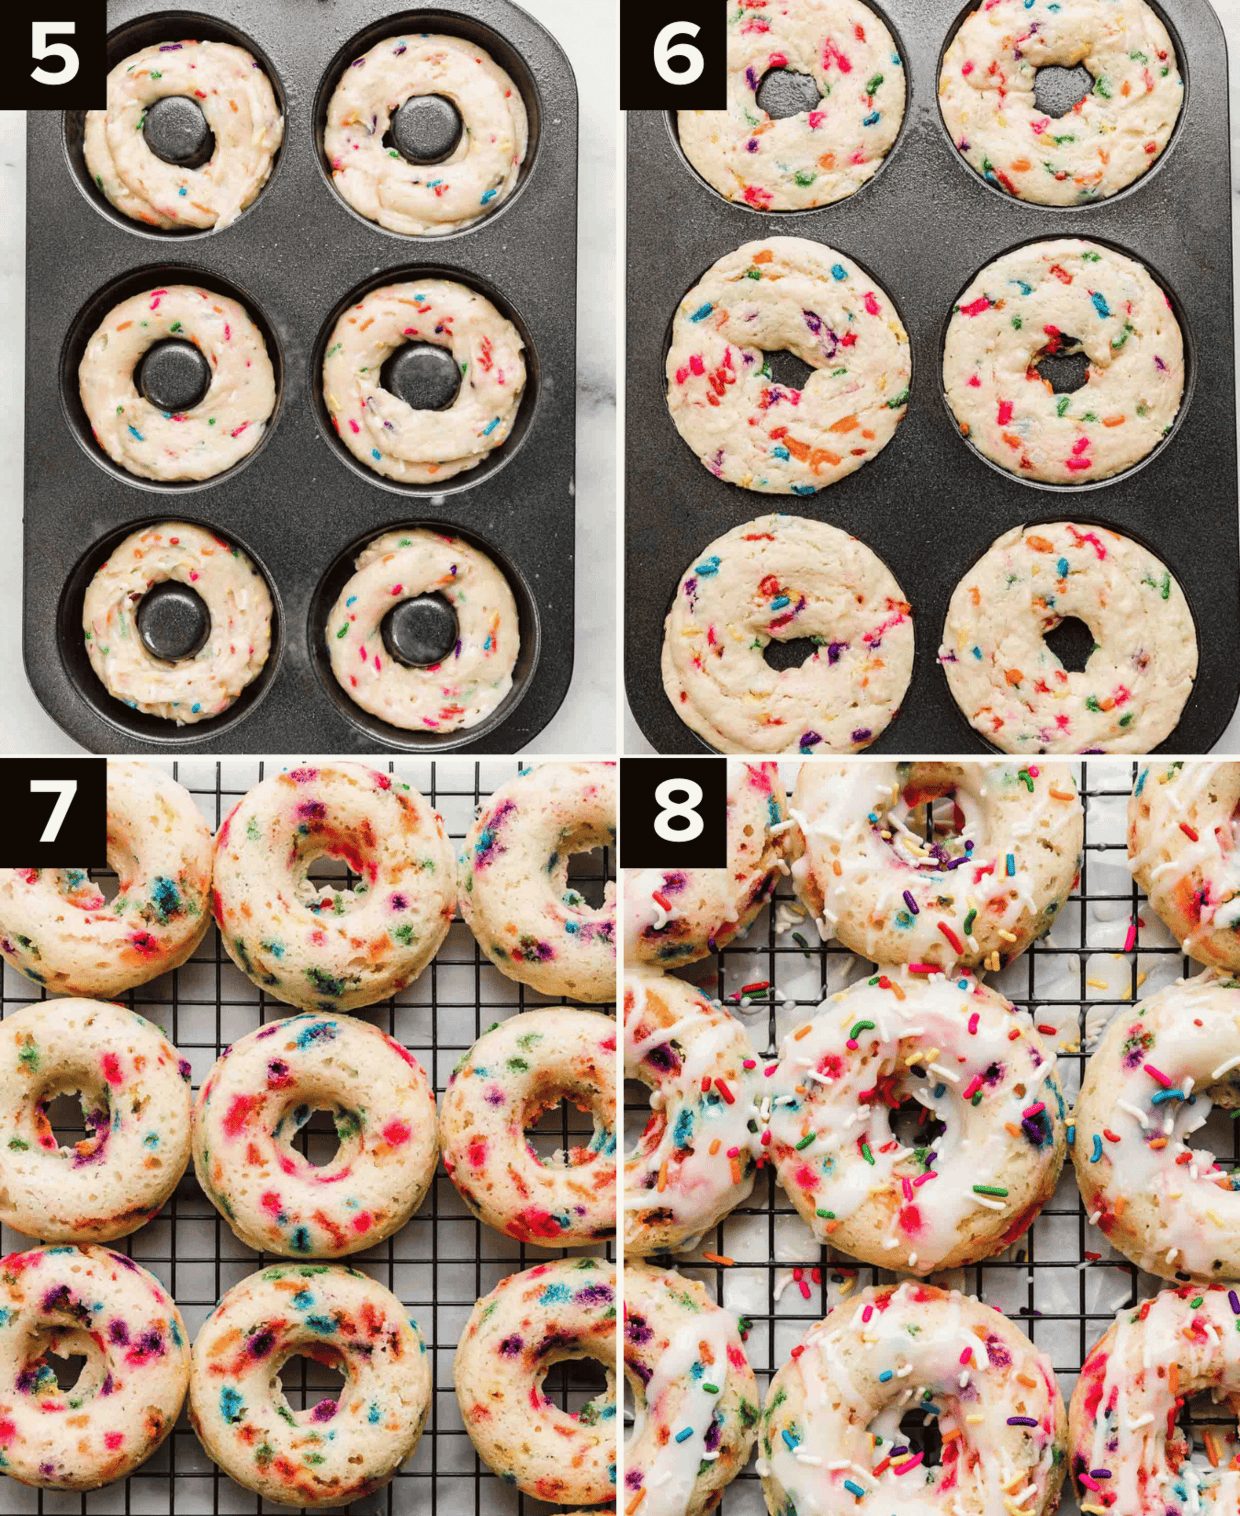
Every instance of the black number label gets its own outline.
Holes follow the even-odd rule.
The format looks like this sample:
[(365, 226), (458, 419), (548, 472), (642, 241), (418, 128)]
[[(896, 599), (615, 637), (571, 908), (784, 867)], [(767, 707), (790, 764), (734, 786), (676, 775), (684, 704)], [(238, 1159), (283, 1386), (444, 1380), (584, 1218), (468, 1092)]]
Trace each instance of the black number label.
[(5, 826), (0, 832), (0, 866), (8, 868), (101, 868), (107, 866), (107, 793), (106, 760), (99, 758), (58, 760), (13, 758), (0, 760), (0, 782), (13, 801)]
[(649, 869), (726, 867), (727, 795), (727, 764), (724, 758), (657, 759), (629, 758), (621, 759), (619, 858), (622, 867)]
[(13, 71), (11, 105), (28, 110), (94, 109), (106, 107), (106, 0), (30, 0), (20, 29), (12, 39), (19, 56)]
[(673, 0), (667, 8), (630, 3), (621, 6), (621, 107), (626, 110), (726, 109), (726, 31), (727, 9), (722, 0)]
[[(41, 85), (58, 86), (70, 83), (80, 72), (81, 62), (78, 52), (68, 41), (52, 39), (76, 36), (77, 24), (73, 21), (34, 21), (32, 25), (31, 53), (37, 64), (31, 71), (31, 78)], [(58, 66), (50, 70), (43, 65), (49, 60), (55, 60)]]

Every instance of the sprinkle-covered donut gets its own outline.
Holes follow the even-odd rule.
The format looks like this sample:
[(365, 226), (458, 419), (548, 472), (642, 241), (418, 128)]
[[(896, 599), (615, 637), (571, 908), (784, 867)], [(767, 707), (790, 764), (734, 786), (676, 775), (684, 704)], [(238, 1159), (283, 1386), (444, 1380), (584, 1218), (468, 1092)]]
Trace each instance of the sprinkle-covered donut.
[(107, 860), (119, 877), (118, 893), (111, 902), (83, 869), (0, 869), (0, 954), (14, 968), (52, 993), (108, 998), (183, 965), (197, 947), (211, 921), (208, 906), (212, 867), (211, 834), (190, 793), (166, 774), (141, 762), (110, 759), (107, 765)]
[[(151, 45), (121, 60), (107, 76), (107, 109), (86, 112), (83, 146), (87, 170), (104, 196), (122, 215), (162, 230), (225, 229), (253, 201), (267, 181), (284, 134), (284, 122), (270, 80), (256, 59), (242, 48), (222, 42), (185, 40)], [(163, 98), (187, 97), (197, 103), (214, 140), (210, 159), (199, 167), (165, 161), (149, 148), (142, 130), (148, 110)]]
[[(1069, 205), (1090, 202), (1115, 194), (1145, 173), (1166, 146), (1183, 104), (1183, 86), (1170, 37), (1156, 13), (1141, 0), (989, 0), (964, 20), (944, 54), (939, 79), (939, 103), (947, 129), (961, 154), (988, 182), (1019, 198), (1044, 204)], [(1039, 70), (1049, 66), (1071, 69), (1083, 64), (1092, 78), (1090, 92), (1061, 116), (1052, 117), (1038, 107), (1034, 88)]]
[[(80, 398), (97, 443), (115, 463), (137, 477), (167, 482), (215, 478), (257, 449), (276, 404), (275, 376), (264, 338), (242, 304), (214, 290), (180, 284), (150, 289), (115, 305), (87, 342), (78, 372)], [(138, 390), (134, 377), (140, 361), (155, 344), (165, 341), (189, 342), (200, 350), (210, 369), (210, 383), (204, 398), (184, 412), (170, 413), (159, 409)]]
[[(475, 1305), (454, 1355), (454, 1381), (464, 1425), (480, 1457), (507, 1483), (540, 1500), (560, 1504), (595, 1504), (614, 1498), (616, 1490), (616, 1411), (614, 1372), (618, 1343), (615, 1267), (605, 1259), (574, 1257), (547, 1263), (506, 1277)], [(606, 1370), (607, 1390), (572, 1415), (559, 1408), (542, 1392), (542, 1380), (555, 1363), (584, 1356), (597, 1360)]]
[(776, 764), (728, 762), (726, 869), (625, 870), (625, 962), (671, 969), (719, 951), (748, 928), (771, 897), (784, 871), (782, 834), (787, 828), (785, 790)]
[(634, 1427), (626, 1443), (624, 1492), (627, 1502), (640, 1493), (644, 1516), (703, 1516), (717, 1507), (725, 1489), (747, 1462), (757, 1434), (759, 1399), (755, 1378), (745, 1353), (736, 1316), (713, 1302), (704, 1284), (669, 1270), (631, 1262), (624, 1273), (624, 1364), (635, 1402)]
[[(957, 585), (949, 605), (939, 655), (953, 698), (973, 727), (1002, 751), (1035, 753), (1147, 752), (1172, 733), (1192, 689), (1199, 660), (1194, 620), (1183, 591), (1162, 562), (1138, 542), (1101, 527), (1052, 522), (1013, 528), (998, 538)], [(1083, 621), (1093, 635), (1093, 648), (1083, 669), (1068, 671), (1043, 639), (1067, 617)]]
[(1140, 768), (1128, 806), (1128, 865), (1157, 915), (1181, 944), (1185, 952), (1202, 964), (1240, 971), (1240, 854), (1237, 850), (1235, 815), (1240, 806), (1240, 763), (1179, 762), (1151, 762)]
[[(438, 1146), (435, 1100), (422, 1068), (405, 1048), (372, 1025), (347, 1017), (305, 1013), (262, 1026), (225, 1050), (201, 1088), (193, 1110), (193, 1154), (198, 1183), (241, 1240), (255, 1250), (315, 1258), (337, 1258), (379, 1243), (400, 1229), (419, 1206), (434, 1175)], [(327, 1164), (315, 1166), (293, 1147), (293, 1139), (317, 1109), (331, 1112), (340, 1146)]]
[[(180, 521), (141, 528), (119, 543), (87, 584), (82, 615), (85, 645), (92, 668), (110, 694), (134, 709), (186, 725), (222, 715), (263, 670), (271, 648), (272, 603), (266, 580), (244, 552), (203, 528)], [(186, 585), (203, 599), (210, 624), (208, 636), (195, 654), (175, 662), (156, 657), (144, 644), (136, 621), (142, 600), (155, 585), (170, 582)]]
[[(446, 936), (455, 909), (454, 860), (443, 822), (414, 787), (358, 763), (340, 762), (320, 767), (301, 767), (272, 776), (247, 793), (222, 824), (215, 842), (213, 908), (222, 943), (237, 966), (268, 994), (306, 1010), (347, 1011), (396, 995), (423, 971)], [(315, 861), (326, 856), (344, 859), (357, 880), (346, 888), (317, 890), (308, 873)]]
[[(513, 190), (527, 149), (528, 125), (524, 100), (512, 79), (479, 45), (454, 36), (422, 34), (386, 38), (349, 65), (329, 100), (323, 142), (336, 187), (347, 202), (363, 216), (395, 232), (416, 236), (441, 235), (464, 229), (497, 207)], [(460, 117), (460, 138), (448, 156), (426, 165), (410, 161), (384, 143), (396, 112), (409, 98), (433, 96), (450, 102)]]
[[(338, 1265), (288, 1265), (273, 1266), (242, 1280), (225, 1294), (196, 1335), (190, 1381), (190, 1419), (207, 1453), (235, 1482), (278, 1505), (329, 1507), (360, 1500), (386, 1485), (418, 1445), (430, 1407), (431, 1375), (423, 1339), (398, 1298), (366, 1274)], [(337, 1370), (346, 1380), (339, 1397), (294, 1412), (282, 1392), (279, 1374), (287, 1359), (300, 1354)]]
[[(729, 200), (740, 201), (759, 211), (803, 210), (826, 205), (852, 194), (876, 172), (897, 137), (903, 117), (906, 89), (902, 59), (890, 32), (874, 10), (856, 0), (752, 0), (742, 7), (728, 7), (727, 110), (678, 112), (678, 135), (683, 152), (697, 171)], [(777, 68), (812, 78), (821, 96), (812, 108), (774, 120), (756, 98), (765, 75)]]
[(1048, 931), (1074, 885), (1083, 855), (1083, 811), (1072, 769), (1062, 764), (995, 763), (809, 763), (802, 765), (789, 812), (798, 824), (790, 836), (793, 885), (826, 939), (834, 937), (866, 960), (879, 964), (908, 963), (914, 971), (958, 965), (998, 970)]
[[(868, 1287), (838, 1304), (807, 1333), (771, 1381), (762, 1414), (758, 1468), (770, 1513), (848, 1511), (868, 1516), (891, 1513), (973, 1512), (995, 1516), (1050, 1516), (1057, 1506), (1066, 1463), (1067, 1417), (1051, 1363), (1014, 1323), (981, 1301), (919, 1282)], [(899, 1428), (903, 1415), (916, 1409), (937, 1420), (942, 1446), (939, 1464), (929, 1467)]]
[(616, 783), (614, 762), (553, 763), (527, 770), (495, 790), (480, 808), (462, 847), (460, 912), (487, 956), (506, 975), (545, 993), (593, 1002), (612, 1002), (616, 997), (616, 914), (614, 882), (606, 881), (602, 906), (592, 907), (567, 882), (568, 860), (573, 853), (615, 846)]
[[(911, 369), (909, 339), (889, 295), (872, 277), (830, 246), (800, 238), (774, 237), (745, 244), (717, 261), (683, 299), (676, 311), (666, 363), (667, 399), (672, 419), (685, 442), (716, 477), (752, 491), (809, 496), (855, 471), (889, 443), (907, 407)], [(800, 391), (774, 382), (765, 353), (790, 351), (814, 370)]]
[[(954, 306), (945, 341), (943, 379), (947, 400), (964, 436), (993, 463), (1026, 479), (1065, 484), (1091, 483), (1130, 468), (1150, 453), (1170, 430), (1180, 407), (1185, 378), (1183, 336), (1167, 295), (1142, 264), (1103, 245), (1077, 238), (1027, 243), (981, 269)], [(1089, 359), (1085, 382), (1072, 393), (1056, 393), (1037, 368), (1044, 358), (1083, 354)]]
[[(406, 730), (452, 731), (475, 726), (493, 712), (512, 688), (512, 675), (519, 650), (518, 611), (509, 583), (494, 561), (467, 541), (427, 529), (390, 532), (372, 541), (357, 557), (354, 573), (344, 585), (328, 617), (324, 633), (334, 676), (353, 702), (374, 716)], [(456, 618), (457, 638), (453, 652), (439, 663), (423, 666), (406, 665), (392, 656), (383, 636), (384, 620), (397, 604), (428, 594), (446, 599)]]
[[(53, 1246), (7, 1255), (0, 1265), (0, 1469), (23, 1484), (61, 1490), (92, 1489), (121, 1480), (151, 1456), (173, 1429), (184, 1401), (190, 1372), (190, 1351), (184, 1323), (173, 1300), (156, 1277), (125, 1256), (102, 1247)], [(86, 1358), (79, 1381), (68, 1391), (60, 1389), (49, 1356)]]
[[(780, 1182), (817, 1239), (872, 1264), (924, 1275), (974, 1263), (1004, 1250), (1026, 1231), (1054, 1191), (1066, 1153), (1065, 1107), (1051, 1054), (1007, 999), (969, 975), (913, 974), (905, 967), (880, 972), (825, 1001), (815, 1016), (785, 1037), (768, 1087), (770, 1150)], [(897, 1136), (893, 1114), (909, 1104), (921, 1112), (908, 1136)]]
[[(911, 677), (914, 654), (913, 612), (893, 574), (869, 547), (835, 527), (803, 517), (768, 515), (735, 527), (708, 545), (683, 574), (665, 621), (662, 666), (663, 687), (682, 722), (719, 751), (744, 753), (858, 751), (876, 739), (897, 713)], [(776, 670), (765, 662), (764, 651), (771, 642), (811, 639), (817, 647), (800, 665)]]
[(626, 1155), (624, 1167), (624, 1241), (627, 1255), (691, 1251), (709, 1230), (750, 1194), (764, 1150), (760, 1131), (765, 1084), (758, 1072), (758, 1058), (741, 1023), (687, 982), (646, 970), (626, 975), (624, 1001), (624, 1066), (626, 1079), (641, 1080), (650, 1090), (651, 1116), (632, 1154)]
[[(522, 340), (515, 326), (486, 297), (458, 282), (429, 278), (375, 288), (341, 315), (329, 338), (323, 363), (323, 392), (332, 425), (347, 449), (371, 471), (403, 483), (441, 483), (478, 465), (507, 439), (515, 421), (526, 379)], [(417, 410), (382, 385), (382, 369), (389, 356), (410, 341), (450, 350), (461, 372), (459, 392), (447, 410)]]
[[(615, 1081), (616, 1026), (612, 1017), (576, 1008), (547, 1008), (510, 1017), (485, 1033), (454, 1069), (444, 1098), (440, 1129), (445, 1169), (469, 1208), (488, 1225), (520, 1241), (555, 1247), (588, 1245), (616, 1235), (616, 1104)], [(545, 1163), (525, 1134), (552, 1108), (566, 1098), (595, 1119), (593, 1135)]]

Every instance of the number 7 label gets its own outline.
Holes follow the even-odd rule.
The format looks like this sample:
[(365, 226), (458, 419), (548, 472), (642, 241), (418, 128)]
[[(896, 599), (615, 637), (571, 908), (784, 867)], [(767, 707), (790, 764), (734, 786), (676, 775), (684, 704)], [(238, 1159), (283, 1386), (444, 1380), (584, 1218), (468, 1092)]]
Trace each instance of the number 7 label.
[(107, 764), (105, 758), (53, 759), (0, 758), (0, 781), (15, 801), (0, 837), (0, 868), (102, 868), (107, 866)]

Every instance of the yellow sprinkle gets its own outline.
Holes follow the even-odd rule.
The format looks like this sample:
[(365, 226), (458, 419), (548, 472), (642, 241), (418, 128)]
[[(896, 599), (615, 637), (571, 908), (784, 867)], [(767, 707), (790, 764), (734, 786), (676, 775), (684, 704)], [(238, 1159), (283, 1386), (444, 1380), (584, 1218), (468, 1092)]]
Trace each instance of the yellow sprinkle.
[(1109, 989), (1109, 985), (1107, 981), (1094, 978), (1090, 978), (1086, 981), (1088, 986), (1101, 990), (1105, 990)]

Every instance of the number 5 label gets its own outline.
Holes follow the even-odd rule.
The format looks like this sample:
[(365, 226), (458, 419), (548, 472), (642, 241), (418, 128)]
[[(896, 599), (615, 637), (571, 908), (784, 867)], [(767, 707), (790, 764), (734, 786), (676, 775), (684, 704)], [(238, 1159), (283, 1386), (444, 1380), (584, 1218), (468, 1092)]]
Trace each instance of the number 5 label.
[(0, 835), (0, 868), (101, 868), (107, 865), (107, 793), (106, 760), (99, 758), (58, 760), (13, 758), (0, 760), (0, 781), (10, 799), (10, 811)]
[(623, 758), (620, 768), (619, 862), (623, 868), (660, 869), (726, 867), (727, 761), (722, 758), (655, 759)]
[(106, 41), (106, 5), (103, 0), (29, 0), (23, 20), (12, 28), (9, 35), (18, 56), (10, 68), (13, 91), (12, 106), (27, 110), (73, 110), (100, 109), (106, 107), (107, 46)]
[(726, 34), (727, 6), (720, 0), (668, 0), (662, 7), (621, 3), (621, 107), (626, 110), (726, 109)]

